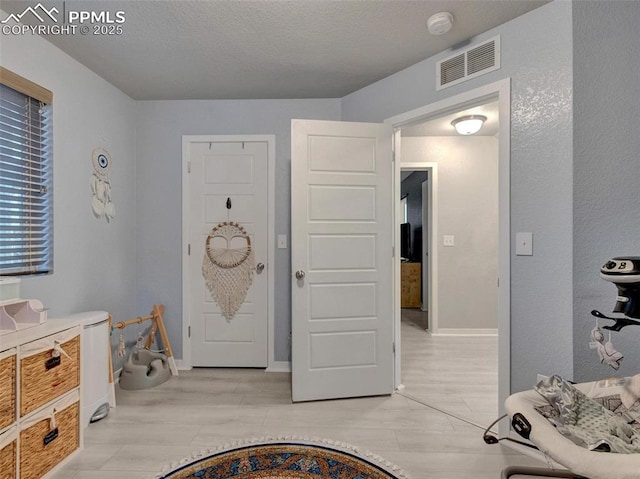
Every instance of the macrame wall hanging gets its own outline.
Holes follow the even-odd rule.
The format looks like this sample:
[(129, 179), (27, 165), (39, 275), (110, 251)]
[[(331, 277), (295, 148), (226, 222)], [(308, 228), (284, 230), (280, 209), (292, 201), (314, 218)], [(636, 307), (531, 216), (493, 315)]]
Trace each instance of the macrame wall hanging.
[[(216, 302), (221, 309), (222, 316), (229, 322), (240, 308), (252, 283), (255, 268), (254, 261), (254, 254), (249, 235), (241, 225), (230, 221), (217, 224), (210, 232), (205, 242), (202, 272), (207, 286)], [(227, 209), (231, 210), (231, 200), (227, 199)]]
[(109, 174), (112, 168), (112, 161), (108, 152), (101, 148), (97, 148), (93, 151), (92, 158), (94, 172), (90, 179), (90, 183), (92, 195), (91, 204), (94, 215), (98, 218), (104, 217), (108, 222), (115, 218), (115, 206), (111, 199), (111, 187), (109, 178)]

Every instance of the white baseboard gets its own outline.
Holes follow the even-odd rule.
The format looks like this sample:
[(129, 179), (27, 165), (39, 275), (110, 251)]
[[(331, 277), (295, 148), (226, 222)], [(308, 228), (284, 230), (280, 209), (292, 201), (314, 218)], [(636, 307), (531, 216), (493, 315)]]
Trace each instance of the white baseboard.
[(474, 328), (465, 329), (463, 328), (440, 328), (436, 331), (428, 330), (427, 332), (432, 336), (498, 336), (498, 328), (486, 328), (488, 329)]
[(190, 370), (193, 368), (189, 365), (188, 367), (183, 361), (183, 359), (176, 359), (175, 361), (177, 369), (180, 370)]
[(267, 367), (266, 372), (276, 372), (280, 373), (285, 372), (290, 373), (291, 371), (291, 362), (289, 361), (274, 361), (272, 364)]

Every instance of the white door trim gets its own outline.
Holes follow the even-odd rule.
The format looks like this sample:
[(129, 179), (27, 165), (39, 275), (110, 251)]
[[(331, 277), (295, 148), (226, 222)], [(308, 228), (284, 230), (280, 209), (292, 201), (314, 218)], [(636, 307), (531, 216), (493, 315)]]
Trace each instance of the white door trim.
[[(501, 80), (433, 103), (384, 120), (396, 129), (422, 122), (465, 107), (480, 104), (492, 99), (497, 99), (499, 103), (498, 190), (499, 197), (498, 244), (498, 270), (499, 276), (498, 303), (499, 355), (498, 362), (498, 375), (499, 379), (498, 396), (500, 415), (504, 413), (504, 400), (511, 394), (511, 377), (510, 306), (511, 293), (510, 272), (510, 167), (511, 81), (509, 77)], [(396, 309), (395, 327), (396, 335), (396, 387), (400, 386), (399, 309)], [(504, 421), (500, 426), (500, 433), (504, 435), (508, 433), (508, 425)], [(399, 175), (399, 155), (396, 159), (396, 174)]]
[[(422, 202), (422, 222), (423, 226), (422, 239), (422, 275), (423, 279), (422, 290), (423, 301), (421, 307), (421, 311), (428, 311), (431, 289), (432, 270), (430, 266), (431, 259), (432, 217), (430, 210), (432, 207), (432, 186), (433, 182), (432, 177), (433, 173), (428, 171), (428, 178), (421, 184)], [(427, 234), (424, 233), (426, 228)]]
[(189, 334), (191, 320), (189, 306), (189, 295), (191, 286), (189, 280), (189, 247), (190, 237), (189, 212), (189, 196), (190, 192), (189, 173), (189, 144), (193, 142), (266, 142), (268, 146), (268, 175), (267, 184), (268, 188), (267, 257), (266, 273), (267, 277), (267, 299), (268, 303), (267, 314), (267, 321), (268, 337), (267, 341), (268, 353), (268, 370), (276, 364), (274, 346), (274, 286), (275, 252), (274, 247), (275, 213), (274, 203), (275, 193), (275, 135), (182, 135), (182, 242), (182, 293), (183, 313), (182, 344), (183, 348), (182, 367), (187, 370), (192, 368), (191, 345)]

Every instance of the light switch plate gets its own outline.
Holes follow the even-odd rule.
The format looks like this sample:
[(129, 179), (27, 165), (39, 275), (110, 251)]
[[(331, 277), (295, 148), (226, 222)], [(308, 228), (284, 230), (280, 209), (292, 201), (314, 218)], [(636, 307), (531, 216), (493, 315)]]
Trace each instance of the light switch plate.
[(516, 255), (523, 256), (533, 256), (533, 237), (532, 232), (520, 232), (516, 234)]
[(286, 249), (287, 247), (287, 235), (281, 234), (277, 236), (277, 248), (280, 249)]
[(446, 246), (452, 247), (455, 243), (454, 239), (454, 235), (444, 235), (443, 240), (443, 245)]

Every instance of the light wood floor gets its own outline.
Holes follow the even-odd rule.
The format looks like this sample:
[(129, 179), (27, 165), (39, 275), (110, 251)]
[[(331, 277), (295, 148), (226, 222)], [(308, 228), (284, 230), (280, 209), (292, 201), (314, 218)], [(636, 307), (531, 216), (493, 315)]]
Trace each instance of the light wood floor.
[(428, 313), (415, 309), (402, 309), (401, 338), (402, 369), (401, 381), (405, 388), (402, 393), (449, 414), (481, 426), (485, 427), (498, 417), (498, 338), (489, 336), (469, 337), (432, 337), (425, 331)]
[[(495, 417), (497, 381), (494, 364), (497, 345), (495, 338), (432, 338), (410, 320), (403, 322), (403, 344), (402, 355), (405, 389), (399, 394), (379, 397), (291, 404), (290, 374), (248, 369), (197, 369), (186, 371), (155, 388), (141, 391), (117, 391), (117, 406), (106, 419), (90, 425), (85, 431), (85, 449), (55, 475), (55, 479), (134, 479), (150, 477), (169, 463), (191, 455), (200, 450), (243, 439), (270, 436), (303, 436), (340, 440), (370, 451), (400, 466), (412, 479), (498, 479), (500, 470), (509, 465), (542, 465), (501, 445), (487, 446), (482, 440), (482, 430), (471, 423), (486, 424)], [(452, 413), (445, 414), (433, 407)]]

